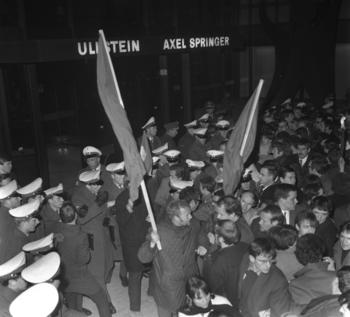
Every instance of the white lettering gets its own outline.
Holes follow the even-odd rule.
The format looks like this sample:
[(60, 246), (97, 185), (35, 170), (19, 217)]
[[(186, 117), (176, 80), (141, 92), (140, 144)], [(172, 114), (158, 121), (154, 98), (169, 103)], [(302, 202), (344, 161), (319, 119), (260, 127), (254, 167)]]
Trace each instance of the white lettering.
[(90, 55), (92, 55), (96, 54), (96, 52), (94, 48), (92, 43), (90, 42), (88, 42), (89, 52)]
[(170, 49), (168, 40), (166, 39), (165, 38), (163, 45), (163, 50), (169, 50)]
[(119, 52), (124, 53), (128, 52), (127, 51), (126, 46), (126, 41), (124, 40), (120, 41), (119, 42)]
[[(78, 51), (79, 55), (83, 56), (87, 54), (87, 47), (86, 42), (80, 42), (76, 43), (78, 44)], [(83, 50), (82, 48), (83, 45)]]
[(131, 42), (132, 46), (131, 51), (134, 52), (139, 52), (140, 50), (140, 45), (139, 40), (132, 40), (132, 44)]

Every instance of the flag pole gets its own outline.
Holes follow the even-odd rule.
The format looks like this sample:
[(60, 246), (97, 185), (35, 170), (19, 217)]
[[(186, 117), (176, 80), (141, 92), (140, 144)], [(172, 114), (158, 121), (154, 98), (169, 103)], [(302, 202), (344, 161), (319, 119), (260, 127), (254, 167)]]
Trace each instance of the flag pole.
[[(148, 214), (152, 228), (153, 232), (157, 232), (157, 228), (152, 210), (149, 198), (145, 184), (144, 179), (141, 182), (141, 186), (145, 202), (147, 208)], [(124, 108), (125, 108), (123, 103), (118, 84), (116, 78), (114, 70), (110, 56), (110, 54), (109, 53), (107, 54), (108, 62), (109, 66), (111, 70), (113, 78), (113, 82), (116, 90), (120, 105)], [(102, 38), (102, 41), (104, 46), (106, 50), (106, 52), (109, 52), (109, 49), (109, 48), (106, 41), (103, 30), (99, 30), (99, 33)], [(161, 250), (161, 244), (158, 240), (157, 245), (158, 249)], [(128, 204), (130, 203), (129, 201)], [(131, 204), (132, 206), (132, 201)]]
[[(144, 178), (141, 182), (141, 187), (145, 202), (148, 212), (149, 218), (153, 232), (157, 232), (157, 229), (154, 217), (147, 190), (144, 180)], [(157, 243), (157, 247), (159, 251), (162, 250), (161, 244), (159, 240)]]
[(247, 128), (246, 128), (244, 137), (242, 143), (240, 151), (240, 155), (242, 158), (245, 148), (248, 137), (252, 124), (252, 123), (256, 109), (257, 109), (258, 101), (261, 91), (264, 81), (263, 79), (260, 79), (257, 88), (257, 92), (254, 97), (253, 104), (248, 121)]

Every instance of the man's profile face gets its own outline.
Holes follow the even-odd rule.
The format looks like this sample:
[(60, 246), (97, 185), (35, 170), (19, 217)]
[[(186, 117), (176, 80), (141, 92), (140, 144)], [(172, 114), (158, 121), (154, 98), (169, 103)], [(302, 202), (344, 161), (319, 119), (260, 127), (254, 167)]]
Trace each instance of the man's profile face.
[(341, 246), (344, 251), (350, 250), (350, 232), (346, 231), (344, 231), (340, 233), (340, 237), (339, 238)]
[(190, 208), (186, 207), (185, 208), (181, 208), (176, 216), (178, 218), (180, 226), (186, 226), (190, 225), (190, 222), (192, 218), (191, 212)]
[(273, 224), (272, 220), (272, 216), (271, 213), (265, 212), (261, 212), (260, 217), (259, 226), (260, 224), (260, 229), (262, 232), (266, 232), (275, 225)]
[(296, 177), (295, 172), (287, 172), (284, 177), (284, 178), (280, 177), (281, 183), (283, 183), (293, 185), (297, 184), (296, 183)]
[(260, 171), (260, 182), (262, 186), (266, 186), (273, 182), (273, 177), (270, 173), (268, 169), (263, 167)]

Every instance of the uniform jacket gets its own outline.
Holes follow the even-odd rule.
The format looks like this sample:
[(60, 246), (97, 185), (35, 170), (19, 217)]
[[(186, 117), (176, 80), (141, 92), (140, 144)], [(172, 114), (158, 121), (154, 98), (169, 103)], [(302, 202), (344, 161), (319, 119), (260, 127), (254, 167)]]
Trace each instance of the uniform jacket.
[(156, 304), (167, 309), (175, 312), (185, 304), (185, 285), (189, 277), (199, 273), (196, 261), (196, 255), (195, 251), (198, 246), (200, 228), (199, 221), (193, 218), (189, 226), (177, 227), (173, 225), (169, 218), (165, 217), (158, 225), (158, 232), (163, 250), (158, 251), (156, 247), (151, 250), (149, 241), (146, 241), (139, 250), (139, 257), (142, 262), (149, 262), (153, 260), (153, 265), (150, 280), (150, 290), (155, 300)]
[(99, 285), (88, 269), (88, 264), (91, 258), (87, 234), (83, 231), (79, 225), (72, 225), (61, 223), (57, 223), (54, 229), (55, 232), (61, 233), (64, 237), (62, 241), (57, 244), (57, 249), (61, 257), (62, 265), (63, 284), (65, 287), (64, 292), (70, 292), (89, 295), (96, 294), (100, 289)]
[(324, 262), (317, 263), (310, 263), (305, 266), (295, 274), (295, 279), (291, 280), (289, 287), (291, 294), (295, 302), (299, 304), (308, 304), (311, 300), (321, 296), (328, 295), (332, 294), (332, 285), (336, 277), (336, 273), (333, 271), (328, 271), (327, 269), (328, 263)]
[(207, 152), (206, 146), (202, 144), (197, 140), (195, 140), (192, 144), (189, 150), (188, 154), (188, 158), (195, 161), (209, 161), (209, 159), (206, 152)]
[(195, 141), (195, 137), (187, 132), (180, 138), (180, 139), (178, 143), (178, 149), (179, 149), (181, 153), (183, 158), (187, 159), (189, 155), (189, 151), (192, 145)]
[(213, 137), (212, 136), (208, 142), (208, 146), (207, 146), (209, 150), (220, 150), (220, 144), (225, 141), (225, 138), (224, 138), (219, 132), (215, 133)]
[(0, 285), (0, 317), (11, 317), (11, 315), (9, 312), (9, 307), (11, 303), (19, 294), (13, 291), (9, 288), (2, 285)]
[(147, 214), (147, 209), (140, 191), (139, 195), (139, 199), (134, 203), (133, 212), (129, 213), (126, 208), (129, 197), (129, 190), (127, 187), (118, 197), (116, 201), (116, 218), (119, 226), (121, 242), (124, 260), (126, 267), (129, 272), (142, 272), (145, 268), (144, 266), (137, 257), (138, 250), (145, 240), (149, 225), (146, 221)]
[(105, 283), (113, 266), (113, 261), (111, 256), (113, 247), (105, 229), (103, 225), (103, 221), (106, 216), (107, 209), (106, 204), (100, 207), (96, 202), (96, 196), (91, 193), (84, 184), (80, 184), (75, 187), (72, 196), (72, 201), (74, 205), (80, 207), (84, 205), (88, 206), (88, 212), (86, 216), (78, 219), (78, 224), (81, 224), (82, 230), (90, 235), (90, 241), (93, 240), (90, 244), (91, 255), (91, 259), (88, 265), (89, 270), (100, 283)]
[[(241, 314), (245, 317), (260, 317), (259, 312), (271, 311), (269, 317), (280, 317), (283, 313), (294, 310), (293, 300), (289, 292), (287, 280), (281, 271), (274, 265), (272, 265), (269, 272), (266, 274), (261, 273), (257, 278), (249, 293), (246, 307), (244, 303), (240, 303)], [(240, 280), (239, 293), (241, 296), (243, 287), (242, 283), (249, 265), (249, 258), (247, 253), (242, 261), (240, 272)]]
[(160, 139), (162, 144), (164, 144), (168, 143), (168, 149), (170, 150), (177, 149), (176, 143), (174, 139), (175, 138), (173, 138), (167, 134), (165, 133)]
[(248, 243), (240, 242), (234, 245), (216, 251), (211, 255), (211, 259), (209, 266), (204, 269), (206, 282), (208, 281), (211, 291), (216, 294), (224, 296), (236, 307), (238, 306), (238, 298), (239, 270), (243, 256), (246, 252), (248, 248)]
[(60, 220), (59, 213), (55, 211), (50, 207), (49, 203), (45, 203), (47, 204), (44, 204), (40, 211), (41, 217), (42, 217), (42, 221), (43, 229), (46, 235), (50, 234), (57, 223), (61, 221)]

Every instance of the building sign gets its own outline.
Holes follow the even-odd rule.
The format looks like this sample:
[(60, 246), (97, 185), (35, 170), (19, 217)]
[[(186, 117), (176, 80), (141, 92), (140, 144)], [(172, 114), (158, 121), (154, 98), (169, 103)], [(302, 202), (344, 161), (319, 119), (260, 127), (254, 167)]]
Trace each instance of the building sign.
[[(216, 34), (195, 36), (167, 37), (119, 38), (121, 39), (110, 37), (108, 43), (111, 54), (116, 56), (133, 55), (155, 55), (179, 53), (210, 49), (225, 49), (240, 50), (244, 48), (239, 36), (236, 32), (226, 34)], [(70, 38), (66, 39), (35, 40), (15, 41), (0, 41), (0, 63), (30, 63), (58, 61), (78, 60), (82, 58), (92, 58), (96, 57), (97, 51), (97, 37), (93, 39), (84, 39), (78, 40)]]
[[(230, 45), (230, 36), (227, 35), (223, 36), (199, 37), (188, 37), (166, 38), (157, 39), (153, 38), (145, 39), (124, 39), (107, 41), (110, 53), (114, 54), (141, 53), (148, 54), (151, 52), (157, 52), (161, 53), (182, 51), (186, 51), (195, 49), (229, 47)], [(79, 41), (77, 44), (77, 52), (80, 56), (97, 55), (98, 47), (97, 41)]]

